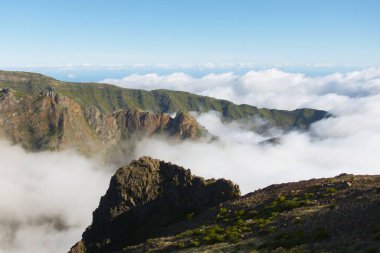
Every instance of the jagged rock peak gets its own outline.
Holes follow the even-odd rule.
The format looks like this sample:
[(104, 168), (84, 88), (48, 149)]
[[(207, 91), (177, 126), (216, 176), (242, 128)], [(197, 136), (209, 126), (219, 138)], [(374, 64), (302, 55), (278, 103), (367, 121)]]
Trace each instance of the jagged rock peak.
[(2, 99), (10, 94), (13, 90), (9, 88), (4, 88), (0, 90), (0, 99)]
[(109, 188), (106, 193), (101, 199), (99, 206), (94, 212), (92, 225), (86, 229), (83, 235), (83, 239), (72, 248), (70, 252), (112, 252), (132, 244), (139, 243), (149, 238), (160, 234), (161, 229), (180, 221), (185, 220), (189, 213), (197, 214), (220, 203), (239, 197), (240, 193), (239, 187), (230, 181), (223, 179), (214, 179), (208, 180), (192, 175), (190, 171), (179, 166), (149, 157), (142, 157), (119, 169), (111, 179)]
[(54, 98), (56, 96), (56, 92), (55, 92), (54, 88), (50, 87), (48, 87), (46, 88), (40, 92), (40, 95), (46, 97), (50, 97)]
[(7, 87), (2, 89), (0, 91), (2, 94), (8, 94), (11, 90), (11, 89)]

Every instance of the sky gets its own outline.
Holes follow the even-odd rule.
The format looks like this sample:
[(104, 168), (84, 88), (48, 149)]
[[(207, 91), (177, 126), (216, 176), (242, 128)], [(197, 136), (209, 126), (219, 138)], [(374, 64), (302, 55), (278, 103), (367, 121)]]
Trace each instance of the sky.
[(176, 65), (185, 64), (194, 65), (214, 63), (220, 64), (252, 64), (256, 66), (345, 66), (368, 67), (379, 65), (380, 53), (380, 16), (377, 12), (380, 8), (380, 1), (374, 0), (359, 1), (353, 0), (326, 0), (314, 1), (292, 0), (287, 1), (273, 0), (260, 1), (244, 0), (235, 1), (215, 0), (172, 1), (166, 0), (115, 0), (111, 1), (97, 0), (87, 1), (61, 0), (14, 0), (2, 2), (0, 12), (0, 25), (2, 29), (0, 43), (0, 68), (35, 66), (47, 67), (81, 65), (119, 66), (140, 64), (153, 65)]

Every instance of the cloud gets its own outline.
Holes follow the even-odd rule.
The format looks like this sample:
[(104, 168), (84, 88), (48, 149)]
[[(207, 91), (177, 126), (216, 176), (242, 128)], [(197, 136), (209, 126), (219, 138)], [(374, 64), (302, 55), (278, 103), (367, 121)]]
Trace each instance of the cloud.
[(212, 73), (201, 77), (194, 77), (181, 72), (164, 75), (159, 75), (154, 73), (142, 75), (138, 74), (129, 75), (121, 79), (106, 79), (101, 82), (110, 83), (123, 87), (134, 88), (138, 88), (150, 90), (155, 89), (165, 89), (182, 90), (223, 99), (227, 99), (239, 104), (244, 103), (260, 107), (284, 109), (292, 109), (308, 107), (326, 110), (339, 113), (341, 103), (349, 103), (357, 98), (373, 96), (380, 92), (380, 68), (370, 68), (365, 70), (342, 73), (337, 73), (321, 76), (313, 77), (309, 77), (301, 73), (289, 73), (276, 69), (270, 69), (258, 71), (249, 71), (243, 74), (239, 75), (229, 72), (216, 74)]
[(111, 173), (95, 160), (90, 160), (70, 151), (55, 153), (51, 152), (27, 153), (20, 147), (11, 145), (7, 142), (0, 140), (0, 175), (0, 252), (5, 253), (38, 252), (66, 252), (74, 243), (80, 239), (81, 234), (91, 221), (91, 214), (97, 205), (100, 197), (106, 192)]
[[(207, 143), (187, 141), (183, 142), (169, 142), (165, 139), (155, 138), (149, 138), (142, 141), (137, 145), (135, 157), (148, 155), (176, 163), (191, 169), (194, 174), (209, 178), (218, 178), (222, 177), (230, 179), (239, 184), (243, 193), (247, 193), (271, 184), (302, 180), (317, 177), (326, 177), (335, 176), (341, 173), (368, 174), (380, 174), (380, 162), (378, 158), (378, 150), (380, 150), (380, 117), (373, 122), (365, 118), (372, 113), (345, 117), (330, 118), (313, 125), (312, 133), (292, 132), (282, 136), (281, 144), (276, 146), (268, 145), (263, 146), (256, 144), (266, 138), (255, 134), (235, 122), (227, 125), (222, 123), (214, 112), (205, 114), (201, 114), (198, 118), (211, 133), (219, 137), (217, 141)], [(343, 128), (348, 124), (346, 131), (338, 131)], [(358, 120), (358, 124), (351, 124)]]
[(201, 93), (207, 89), (217, 88), (221, 86), (230, 85), (237, 77), (231, 72), (220, 74), (209, 74), (204, 76), (200, 78), (196, 78), (186, 74), (182, 72), (176, 72), (166, 75), (159, 75), (155, 73), (146, 74), (142, 75), (138, 74), (133, 74), (125, 77), (121, 79), (105, 79), (100, 82), (107, 83), (111, 83), (123, 87), (143, 89), (149, 90), (156, 89), (186, 90), (197, 93)]
[[(217, 113), (213, 112), (197, 115), (197, 119), (213, 134), (219, 137), (217, 141), (210, 143), (188, 142), (169, 142), (164, 139), (146, 139), (137, 145), (136, 156), (149, 155), (180, 164), (193, 170), (197, 174), (207, 177), (223, 177), (231, 179), (240, 184), (244, 193), (275, 183), (294, 181), (314, 177), (334, 176), (340, 173), (380, 174), (380, 163), (377, 152), (380, 148), (380, 68), (370, 68), (365, 70), (311, 77), (301, 73), (288, 73), (274, 68), (260, 71), (249, 71), (240, 75), (229, 72), (218, 74), (208, 74), (202, 77), (193, 77), (180, 72), (167, 75), (134, 75), (132, 80), (129, 76), (119, 80), (106, 80), (115, 84), (125, 87), (141, 88), (143, 83), (145, 89), (169, 88), (179, 90), (183, 90), (262, 107), (285, 109), (294, 109), (304, 107), (328, 110), (336, 116), (313, 124), (309, 133), (292, 132), (282, 136), (282, 144), (275, 146), (261, 146), (256, 144), (266, 138), (251, 132), (247, 122), (233, 122), (227, 125), (222, 123)], [(249, 124), (258, 124), (260, 119), (252, 119)], [(273, 131), (273, 136), (281, 134)]]

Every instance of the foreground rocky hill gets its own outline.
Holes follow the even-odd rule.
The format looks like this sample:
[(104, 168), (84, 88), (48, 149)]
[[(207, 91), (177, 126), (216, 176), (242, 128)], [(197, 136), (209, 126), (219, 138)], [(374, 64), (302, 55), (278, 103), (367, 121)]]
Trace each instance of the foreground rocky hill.
[(239, 188), (231, 182), (226, 180), (207, 180), (191, 175), (190, 171), (175, 165), (147, 157), (143, 157), (138, 160), (133, 161), (130, 165), (120, 168), (112, 178), (107, 192), (101, 199), (99, 206), (94, 212), (92, 225), (87, 228), (83, 235), (83, 239), (72, 248), (71, 252), (111, 252), (120, 250), (126, 246), (140, 243), (149, 238), (161, 235), (161, 228), (180, 221), (199, 213), (222, 202), (238, 197), (240, 193)]
[(147, 157), (143, 157), (127, 166), (120, 168), (112, 178), (106, 195), (102, 197), (99, 206), (93, 214), (93, 222), (83, 234), (83, 238), (71, 249), (69, 253), (102, 252), (257, 252), (380, 252), (380, 176), (363, 176), (342, 174), (333, 178), (326, 178), (275, 185), (239, 197), (238, 187), (228, 180), (205, 180), (191, 175), (189, 171), (175, 165)]

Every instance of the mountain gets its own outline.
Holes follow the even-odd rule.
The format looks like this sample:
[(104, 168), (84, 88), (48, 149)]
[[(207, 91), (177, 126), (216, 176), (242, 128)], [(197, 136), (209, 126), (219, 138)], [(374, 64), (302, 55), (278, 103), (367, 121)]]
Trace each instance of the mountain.
[(326, 178), (274, 185), (256, 191), (240, 197), (238, 187), (231, 182), (223, 179), (215, 180), (206, 180), (191, 175), (190, 171), (175, 165), (147, 157), (143, 157), (127, 166), (120, 168), (112, 178), (106, 194), (101, 198), (99, 206), (93, 214), (93, 221), (83, 234), (83, 239), (70, 249), (70, 253), (105, 252), (109, 253), (146, 252), (378, 252), (380, 247), (380, 176), (365, 176), (342, 174), (333, 178)]
[(163, 227), (184, 219), (188, 216), (197, 214), (224, 201), (238, 197), (240, 193), (239, 188), (231, 182), (226, 180), (207, 180), (191, 175), (190, 171), (178, 166), (147, 157), (143, 157), (138, 160), (133, 161), (130, 165), (120, 168), (111, 179), (109, 188), (106, 193), (101, 199), (99, 206), (94, 212), (92, 225), (88, 227), (83, 235), (83, 240), (73, 247), (72, 252), (112, 252), (120, 249), (129, 244), (141, 243), (148, 238), (160, 234), (156, 231)]
[(120, 147), (132, 148), (134, 143), (126, 145), (121, 143), (130, 142), (144, 136), (159, 134), (179, 139), (191, 139), (196, 140), (209, 135), (206, 129), (197, 122), (188, 112), (194, 111), (199, 112), (206, 112), (213, 110), (221, 113), (224, 121), (238, 120), (247, 121), (257, 118), (263, 123), (255, 125), (251, 130), (271, 137), (268, 130), (276, 128), (286, 132), (294, 129), (307, 130), (312, 123), (329, 116), (328, 112), (310, 109), (302, 109), (291, 111), (260, 109), (247, 105), (236, 105), (228, 101), (178, 91), (160, 90), (148, 91), (123, 88), (107, 84), (93, 83), (71, 83), (59, 81), (39, 74), (23, 72), (0, 71), (0, 131), (16, 143), (22, 144), (24, 148), (34, 151), (45, 150), (58, 150), (70, 147), (89, 155), (100, 152), (109, 157), (111, 152), (114, 157), (116, 152), (124, 152)]
[(92, 154), (112, 150), (122, 142), (140, 136), (149, 136), (155, 134), (163, 134), (181, 139), (188, 138), (196, 140), (208, 132), (190, 116), (179, 111), (174, 118), (165, 113), (158, 113), (144, 112), (137, 109), (117, 110), (112, 113), (102, 113), (94, 106), (84, 107), (70, 98), (56, 93), (54, 89), (50, 87), (41, 91), (36, 95), (21, 95), (15, 90), (8, 88), (0, 89), (0, 129), (11, 139), (21, 144), (28, 150), (59, 150), (66, 147), (73, 147), (86, 154)]
[(288, 131), (292, 129), (306, 129), (314, 122), (328, 116), (327, 112), (318, 110), (308, 109), (301, 109), (290, 111), (259, 108), (248, 105), (237, 105), (227, 101), (204, 96), (195, 95), (187, 92), (164, 90), (159, 90), (147, 91), (136, 89), (128, 89), (108, 84), (94, 83), (72, 83), (59, 81), (49, 77), (39, 74), (23, 72), (0, 71), (0, 88), (12, 88), (17, 92), (18, 96), (36, 94), (49, 87), (53, 88), (56, 92), (73, 100), (82, 106), (95, 106), (101, 113), (111, 113), (119, 109), (137, 109), (154, 113), (172, 113), (179, 110), (185, 113), (192, 111), (197, 112), (206, 112), (213, 110), (221, 113), (225, 120), (234, 120), (247, 119), (251, 117), (259, 117), (267, 122), (266, 127), (277, 127), (283, 130)]

